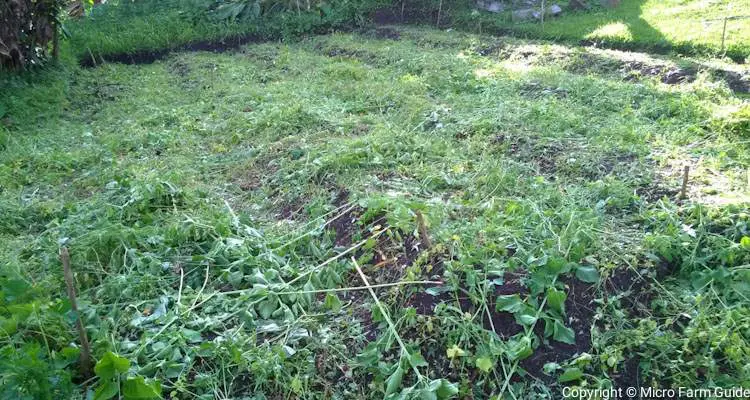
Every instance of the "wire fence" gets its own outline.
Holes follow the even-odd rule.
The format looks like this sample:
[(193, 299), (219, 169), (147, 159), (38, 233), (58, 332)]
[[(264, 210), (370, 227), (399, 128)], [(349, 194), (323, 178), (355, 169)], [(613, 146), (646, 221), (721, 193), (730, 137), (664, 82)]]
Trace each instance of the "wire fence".
[[(725, 16), (724, 18), (710, 19), (703, 20), (703, 24), (706, 28), (711, 25), (719, 23), (722, 24), (720, 39), (720, 54), (724, 55), (726, 52), (726, 48), (728, 36), (730, 32), (728, 29), (730, 26), (730, 22), (735, 21), (741, 20), (750, 19), (750, 15), (736, 15), (732, 16)], [(706, 29), (706, 31), (711, 31), (710, 29)]]

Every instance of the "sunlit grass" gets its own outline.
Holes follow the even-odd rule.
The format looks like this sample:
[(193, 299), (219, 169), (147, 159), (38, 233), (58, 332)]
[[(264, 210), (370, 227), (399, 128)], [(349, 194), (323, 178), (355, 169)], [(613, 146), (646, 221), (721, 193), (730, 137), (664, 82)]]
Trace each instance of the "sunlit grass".
[[(569, 40), (606, 39), (605, 45), (631, 49), (672, 50), (691, 54), (720, 55), (724, 17), (745, 16), (750, 8), (750, 0), (721, 0), (715, 1), (693, 0), (633, 0), (623, 2), (616, 9), (605, 9), (595, 6), (590, 11), (566, 12), (558, 18), (545, 20), (544, 24), (536, 23), (511, 23), (509, 16), (483, 15), (481, 26), (486, 30), (498, 29), (531, 35), (537, 37)], [(750, 55), (750, 18), (728, 20), (725, 45), (726, 54), (740, 62)], [(466, 15), (461, 17), (469, 29), (477, 28), (476, 15)]]
[(633, 40), (633, 36), (629, 28), (625, 23), (619, 22), (615, 22), (599, 27), (590, 34), (586, 35), (586, 39), (614, 39), (626, 41), (630, 41)]

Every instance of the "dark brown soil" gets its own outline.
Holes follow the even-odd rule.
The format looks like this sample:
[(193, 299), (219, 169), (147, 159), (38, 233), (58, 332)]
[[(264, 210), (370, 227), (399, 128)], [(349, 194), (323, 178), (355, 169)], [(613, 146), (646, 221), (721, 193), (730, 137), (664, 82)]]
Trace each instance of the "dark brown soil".
[(296, 218), (303, 210), (306, 204), (301, 200), (299, 201), (294, 201), (282, 204), (280, 208), (278, 213), (279, 219), (286, 220), (292, 220)]
[[(567, 316), (566, 325), (575, 331), (575, 344), (569, 344), (551, 340), (546, 341), (539, 346), (529, 358), (523, 360), (519, 365), (529, 374), (545, 382), (550, 383), (554, 381), (556, 377), (547, 375), (543, 371), (544, 364), (552, 362), (561, 363), (578, 354), (591, 351), (591, 340), (590, 329), (593, 324), (597, 306), (594, 302), (596, 296), (595, 287), (573, 278), (563, 280), (567, 287), (568, 296), (565, 303), (565, 308)], [(544, 323), (536, 323), (535, 332), (539, 338), (543, 338)]]
[(490, 56), (497, 55), (505, 48), (505, 44), (501, 42), (498, 42), (482, 46), (476, 49), (477, 53), (483, 56)]
[[(353, 244), (353, 236), (360, 231), (358, 224), (359, 218), (364, 210), (359, 207), (356, 207), (351, 210), (343, 214), (329, 223), (328, 228), (333, 230), (335, 234), (334, 243), (336, 246), (343, 247), (348, 247)], [(345, 204), (345, 200), (338, 206)]]
[(605, 291), (609, 296), (623, 294), (623, 293), (628, 295), (621, 297), (621, 304), (630, 315), (635, 317), (642, 316), (647, 312), (649, 303), (653, 297), (653, 295), (650, 290), (650, 282), (648, 282), (632, 269), (622, 269), (617, 271), (609, 277), (605, 283)]
[(366, 33), (377, 39), (381, 39), (398, 40), (401, 38), (401, 32), (394, 27), (390, 26), (380, 26), (371, 31)]
[[(545, 382), (550, 383), (554, 381), (554, 377), (544, 374), (543, 367), (546, 363), (553, 362), (561, 363), (578, 354), (590, 351), (591, 345), (590, 329), (593, 324), (596, 311), (596, 305), (594, 301), (596, 297), (595, 287), (573, 278), (563, 280), (567, 287), (568, 297), (565, 304), (567, 316), (566, 325), (574, 330), (577, 342), (573, 345), (546, 339), (534, 352), (532, 356), (522, 361), (520, 365), (527, 373)], [(490, 331), (494, 325), (495, 332), (502, 338), (508, 338), (524, 331), (523, 327), (516, 322), (514, 317), (511, 313), (495, 311), (494, 306), (496, 297), (502, 295), (518, 294), (524, 297), (528, 295), (528, 290), (523, 282), (527, 275), (524, 271), (505, 273), (503, 285), (496, 286), (493, 294), (489, 299), (492, 324), (489, 323), (486, 313), (482, 313), (484, 328)], [(420, 315), (433, 315), (437, 305), (446, 302), (454, 302), (457, 296), (459, 305), (462, 311), (472, 313), (476, 312), (476, 307), (462, 290), (457, 293), (444, 293), (434, 296), (421, 291), (408, 298), (406, 305), (415, 308)], [(543, 338), (544, 328), (543, 321), (536, 325), (535, 332), (539, 338)]]
[(661, 82), (668, 84), (680, 84), (694, 81), (696, 77), (696, 71), (683, 69), (662, 64), (652, 64), (636, 61), (622, 63), (620, 69), (626, 76), (625, 80), (636, 80), (641, 76), (655, 76), (660, 77)]
[[(400, 281), (406, 268), (414, 263), (421, 251), (422, 245), (418, 238), (395, 230), (394, 234), (384, 233), (378, 236), (373, 247), (366, 250), (360, 248), (354, 252), (355, 258), (361, 258), (371, 252), (372, 258), (365, 264), (361, 265), (371, 284), (394, 282)], [(366, 221), (362, 220), (365, 210), (357, 206), (346, 212), (329, 223), (327, 228), (334, 232), (334, 245), (343, 248), (347, 248), (359, 241), (371, 237), (372, 233), (369, 228), (379, 225), (381, 229), (387, 227), (385, 215), (377, 215)], [(366, 341), (374, 341), (379, 333), (378, 324), (372, 321), (371, 309), (365, 305), (372, 303), (368, 291), (354, 291), (343, 293), (342, 298), (346, 301), (351, 301), (354, 306), (353, 311), (355, 318), (361, 322)], [(337, 207), (345, 206), (349, 200), (349, 192), (345, 189), (339, 189), (332, 204)], [(350, 286), (359, 286), (363, 284), (359, 275), (356, 271), (351, 271), (345, 280)], [(376, 294), (387, 289), (375, 289)]]
[(376, 66), (382, 64), (384, 60), (382, 60), (375, 54), (363, 50), (343, 48), (344, 47), (335, 46), (325, 49), (319, 45), (317, 49), (322, 51), (322, 53), (329, 57), (334, 57), (356, 60), (360, 61), (365, 64)]
[(678, 188), (666, 186), (663, 182), (657, 181), (650, 185), (644, 186), (637, 189), (637, 193), (641, 198), (650, 203), (655, 202), (663, 198), (670, 198), (674, 199), (680, 190)]
[(639, 366), (641, 357), (636, 354), (626, 360), (625, 361), (618, 372), (610, 375), (613, 380), (613, 387), (617, 388), (638, 387), (642, 387), (644, 385), (640, 378), (640, 373)]
[(182, 78), (187, 77), (191, 72), (191, 67), (182, 60), (177, 59), (170, 63), (168, 69), (169, 67), (170, 72)]
[(522, 85), (520, 89), (520, 93), (525, 96), (533, 98), (537, 98), (545, 96), (553, 96), (561, 99), (568, 97), (568, 91), (564, 89), (560, 88), (550, 87), (546, 87), (537, 82), (529, 82)]
[(400, 23), (404, 21), (399, 11), (394, 7), (390, 8), (382, 8), (377, 10), (372, 13), (371, 18), (375, 24), (382, 25), (395, 24)]
[(150, 64), (156, 61), (164, 58), (171, 53), (177, 51), (196, 51), (223, 52), (235, 50), (245, 44), (262, 42), (262, 38), (257, 35), (249, 34), (225, 38), (221, 39), (196, 41), (180, 46), (169, 48), (153, 50), (142, 50), (130, 53), (120, 53), (104, 55), (88, 55), (79, 60), (79, 65), (86, 68), (95, 67), (104, 63), (139, 64)]
[[(663, 83), (671, 85), (684, 84), (695, 80), (700, 69), (705, 69), (712, 73), (715, 78), (726, 81), (731, 90), (737, 93), (750, 93), (750, 75), (698, 65), (691, 65), (683, 68), (655, 60), (647, 62), (641, 61), (626, 61), (604, 55), (588, 52), (565, 54), (542, 54), (534, 50), (513, 48), (515, 47), (498, 42), (478, 47), (476, 51), (479, 55), (501, 59), (512, 58), (524, 60), (532, 65), (561, 64), (569, 72), (579, 74), (620, 74), (628, 81), (637, 81), (645, 77), (656, 77)], [(555, 88), (536, 88), (530, 87), (526, 92), (531, 95), (550, 94), (555, 94)]]
[(750, 93), (750, 74), (743, 75), (736, 72), (730, 71), (719, 71), (717, 74), (724, 79), (727, 83), (730, 89), (736, 93)]

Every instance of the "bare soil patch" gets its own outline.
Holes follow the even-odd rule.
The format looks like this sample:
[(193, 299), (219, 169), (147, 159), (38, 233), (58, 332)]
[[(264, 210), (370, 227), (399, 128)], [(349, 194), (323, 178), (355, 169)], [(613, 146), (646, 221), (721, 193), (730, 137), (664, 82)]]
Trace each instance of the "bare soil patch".
[(179, 46), (168, 48), (149, 50), (141, 50), (129, 53), (120, 53), (100, 55), (89, 55), (79, 60), (79, 65), (86, 68), (95, 67), (104, 63), (118, 63), (130, 65), (141, 64), (150, 64), (156, 61), (167, 57), (170, 53), (180, 51), (204, 51), (217, 53), (235, 50), (245, 44), (262, 42), (263, 38), (257, 35), (251, 34), (247, 35), (241, 35), (219, 39), (195, 41)]
[(540, 45), (514, 45), (500, 41), (478, 46), (474, 51), (479, 55), (500, 60), (509, 60), (535, 66), (555, 64), (572, 73), (584, 75), (588, 74), (621, 75), (623, 80), (637, 82), (647, 77), (657, 79), (664, 84), (677, 85), (695, 81), (700, 71), (706, 71), (715, 79), (725, 81), (730, 89), (736, 93), (750, 93), (750, 74), (704, 65), (694, 62), (686, 62), (681, 65), (643, 53), (631, 53), (585, 48), (579, 49), (556, 46), (552, 50)]

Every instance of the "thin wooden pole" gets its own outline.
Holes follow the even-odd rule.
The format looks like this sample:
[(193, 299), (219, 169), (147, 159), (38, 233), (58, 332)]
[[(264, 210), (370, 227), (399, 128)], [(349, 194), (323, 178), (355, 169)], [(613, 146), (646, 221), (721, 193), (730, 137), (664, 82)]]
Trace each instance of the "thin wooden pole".
[(727, 23), (728, 19), (725, 15), (723, 22), (723, 27), (721, 45), (721, 53), (723, 56), (726, 52), (725, 51), (725, 41), (726, 37)]
[(59, 26), (59, 22), (56, 21), (53, 25), (53, 30), (54, 28), (53, 35), (53, 60), (58, 61), (59, 59), (59, 32), (60, 28)]
[(91, 355), (89, 343), (84, 325), (78, 310), (74, 280), (72, 270), (70, 264), (70, 258), (68, 250), (65, 246), (60, 249), (60, 257), (63, 267), (64, 277), (69, 298), (71, 302), (71, 308), (76, 315), (76, 324), (81, 343), (80, 364), (81, 373), (85, 380), (91, 378)]
[(690, 167), (686, 165), (684, 168), (683, 173), (683, 178), (682, 185), (680, 193), (680, 199), (684, 199), (687, 198), (687, 187), (689, 179), (689, 173)]
[(426, 225), (423, 214), (419, 210), (415, 211), (418, 228), (419, 235), (423, 245), (427, 248), (433, 247), (427, 231)]
[(544, 23), (546, 8), (546, 4), (545, 0), (542, 0), (541, 5), (541, 22), (542, 30), (544, 30)]
[[(407, 356), (407, 359), (411, 359), (411, 355), (408, 350), (405, 344), (402, 340), (394, 324), (385, 308), (381, 303), (371, 286), (366, 276), (356, 261), (354, 257), (351, 258), (353, 264), (365, 286), (374, 300), (382, 315), (389, 327), (391, 331), (401, 348), (402, 354)], [(418, 369), (415, 365), (410, 363), (417, 377), (418, 381), (422, 381), (423, 378)]]
[(439, 7), (437, 15), (436, 27), (439, 28), (440, 26), (440, 19), (442, 10), (443, 0), (440, 0), (439, 3)]

